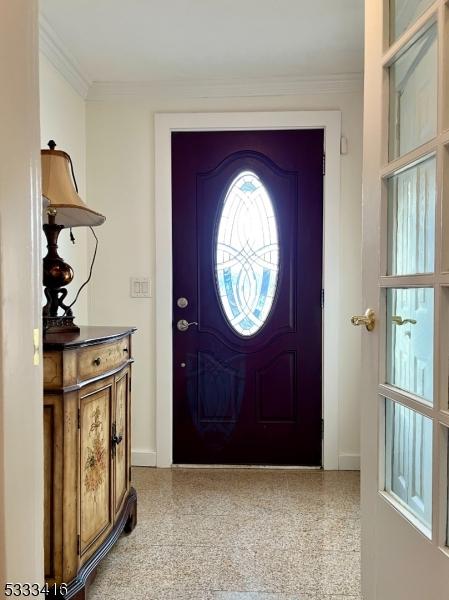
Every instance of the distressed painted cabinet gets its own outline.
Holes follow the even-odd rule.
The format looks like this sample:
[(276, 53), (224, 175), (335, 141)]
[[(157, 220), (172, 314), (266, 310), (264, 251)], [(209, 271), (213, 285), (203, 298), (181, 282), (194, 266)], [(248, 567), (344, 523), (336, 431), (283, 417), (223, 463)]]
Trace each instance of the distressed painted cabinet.
[(44, 440), (45, 512), (44, 526), (45, 536), (45, 579), (50, 584), (68, 584), (66, 597), (80, 600), (86, 597), (86, 585), (95, 573), (96, 566), (124, 530), (130, 533), (136, 524), (136, 492), (131, 486), (130, 447), (131, 369), (132, 362), (131, 345), (133, 328), (83, 327), (78, 334), (52, 334), (44, 339)]

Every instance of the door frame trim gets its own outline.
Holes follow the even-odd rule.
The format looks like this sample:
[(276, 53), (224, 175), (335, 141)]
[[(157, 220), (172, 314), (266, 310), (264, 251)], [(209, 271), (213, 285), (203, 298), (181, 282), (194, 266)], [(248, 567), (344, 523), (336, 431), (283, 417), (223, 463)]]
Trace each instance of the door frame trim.
[(172, 211), (171, 168), (171, 132), (176, 131), (192, 131), (298, 129), (316, 128), (324, 130), (324, 144), (326, 156), (326, 173), (324, 177), (323, 202), (323, 284), (326, 300), (323, 312), (323, 329), (322, 386), (324, 429), (323, 452), (323, 467), (327, 470), (339, 469), (339, 439), (338, 430), (339, 408), (339, 380), (338, 365), (335, 359), (340, 350), (339, 306), (340, 292), (339, 273), (342, 266), (340, 262), (340, 232), (341, 175), (340, 162), (341, 110), (327, 111), (296, 111), (205, 113), (156, 113), (154, 117), (155, 139), (155, 328), (156, 366), (155, 380), (156, 394), (156, 467), (170, 467), (172, 463), (173, 434), (172, 333), (173, 308), (172, 303)]

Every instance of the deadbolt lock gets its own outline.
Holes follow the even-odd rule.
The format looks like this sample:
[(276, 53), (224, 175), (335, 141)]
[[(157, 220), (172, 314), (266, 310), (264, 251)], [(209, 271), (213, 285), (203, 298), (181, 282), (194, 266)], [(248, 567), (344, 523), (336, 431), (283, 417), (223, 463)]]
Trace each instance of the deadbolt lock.
[(183, 297), (181, 297), (177, 299), (177, 305), (178, 307), (183, 309), (187, 307), (189, 303), (187, 298)]

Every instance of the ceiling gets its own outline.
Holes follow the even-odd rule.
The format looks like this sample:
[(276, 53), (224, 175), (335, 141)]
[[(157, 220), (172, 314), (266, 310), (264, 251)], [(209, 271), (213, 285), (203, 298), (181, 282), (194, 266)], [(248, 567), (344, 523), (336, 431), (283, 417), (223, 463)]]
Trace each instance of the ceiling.
[(64, 47), (77, 61), (82, 71), (94, 82), (155, 82), (227, 78), (259, 78), (263, 77), (318, 76), (359, 73), (363, 70), (363, 0), (89, 0), (40, 0), (41, 14), (63, 43)]

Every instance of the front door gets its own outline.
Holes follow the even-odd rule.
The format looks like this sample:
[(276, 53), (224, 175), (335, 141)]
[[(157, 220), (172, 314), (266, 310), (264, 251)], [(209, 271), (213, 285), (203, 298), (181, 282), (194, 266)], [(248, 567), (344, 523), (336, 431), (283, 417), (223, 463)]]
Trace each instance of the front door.
[(449, 134), (447, 49), (449, 8), (446, 0), (366, 0), (365, 124), (364, 131), (363, 245), (365, 307), (373, 308), (377, 319), (371, 332), (363, 327), (362, 445), (362, 580), (364, 600), (447, 600), (449, 593), (448, 460), (449, 403), (448, 397), (449, 329)]
[(278, 131), (177, 132), (172, 134), (173, 249), (174, 446), (174, 463), (321, 465), (321, 329), (323, 200), (323, 130), (283, 130)]

